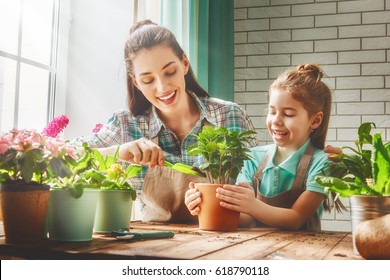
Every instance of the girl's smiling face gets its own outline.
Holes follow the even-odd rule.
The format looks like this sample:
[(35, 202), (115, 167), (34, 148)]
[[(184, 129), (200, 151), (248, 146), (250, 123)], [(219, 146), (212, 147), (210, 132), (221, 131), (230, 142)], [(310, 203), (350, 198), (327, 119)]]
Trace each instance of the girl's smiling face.
[(270, 93), (269, 98), (268, 112), (266, 121), (268, 130), (274, 141), (279, 147), (293, 149), (295, 150), (302, 146), (309, 138), (312, 129), (314, 129), (318, 127), (322, 121), (323, 113), (319, 112), (311, 117), (308, 112), (303, 106), (302, 103), (294, 99), (290, 94), (282, 92), (277, 89), (273, 89)]
[(185, 54), (180, 60), (170, 47), (166, 45), (159, 45), (151, 48), (140, 51), (133, 59), (134, 78), (133, 80), (136, 87), (140, 90), (153, 106), (154, 106), (161, 112), (165, 113), (174, 112), (180, 108), (185, 108), (185, 104), (187, 101), (187, 94), (185, 90), (185, 81), (184, 77), (189, 70), (189, 61)]

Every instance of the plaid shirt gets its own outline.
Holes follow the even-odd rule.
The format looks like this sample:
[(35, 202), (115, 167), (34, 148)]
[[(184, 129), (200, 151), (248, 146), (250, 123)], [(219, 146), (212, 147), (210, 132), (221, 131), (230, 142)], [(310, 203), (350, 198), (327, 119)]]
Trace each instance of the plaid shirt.
[[(136, 140), (143, 137), (150, 139), (158, 137), (158, 143), (164, 152), (165, 159), (173, 164), (179, 162), (190, 165), (194, 165), (199, 162), (200, 156), (190, 156), (187, 152), (187, 148), (196, 143), (196, 139), (193, 134), (199, 134), (204, 124), (210, 123), (212, 126), (225, 127), (231, 130), (242, 132), (255, 129), (248, 116), (238, 104), (214, 98), (199, 98), (191, 92), (191, 96), (195, 99), (200, 111), (200, 118), (192, 130), (185, 138), (182, 143), (179, 142), (173, 131), (166, 126), (158, 116), (153, 106), (143, 114), (135, 117), (128, 110), (122, 110), (115, 112), (106, 125), (103, 126), (99, 132), (88, 137), (82, 137), (72, 140), (73, 143), (81, 145), (82, 142), (87, 142), (92, 148), (99, 148), (112, 146)], [(136, 190), (139, 196), (141, 192), (144, 178), (148, 166), (144, 166), (138, 177), (130, 179), (130, 183)], [(259, 142), (255, 140), (250, 143), (251, 147), (256, 146)]]

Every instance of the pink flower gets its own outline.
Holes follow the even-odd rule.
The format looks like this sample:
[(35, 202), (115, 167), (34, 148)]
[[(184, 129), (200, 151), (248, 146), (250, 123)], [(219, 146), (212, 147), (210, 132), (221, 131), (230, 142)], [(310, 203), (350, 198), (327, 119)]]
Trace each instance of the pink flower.
[(11, 143), (10, 144), (10, 140), (8, 136), (9, 135), (3, 135), (5, 136), (0, 136), (0, 154), (2, 154), (4, 153), (8, 150)]
[(42, 133), (48, 136), (53, 137), (57, 137), (58, 134), (62, 132), (67, 125), (68, 125), (69, 121), (68, 117), (66, 115), (62, 115), (55, 118), (50, 122), (49, 123), (43, 131)]
[(99, 123), (97, 124), (96, 125), (94, 129), (93, 128), (93, 133), (98, 133), (103, 126), (103, 124)]
[(9, 135), (10, 137), (9, 141), (10, 145), (9, 149), (10, 148), (22, 152), (33, 149), (39, 148), (40, 146), (43, 142), (42, 136), (34, 130), (24, 130), (12, 129)]
[(49, 151), (50, 152), (52, 156), (57, 157), (61, 156), (62, 148), (64, 146), (64, 142), (58, 138), (49, 138), (51, 137), (47, 138), (44, 145), (45, 149)]

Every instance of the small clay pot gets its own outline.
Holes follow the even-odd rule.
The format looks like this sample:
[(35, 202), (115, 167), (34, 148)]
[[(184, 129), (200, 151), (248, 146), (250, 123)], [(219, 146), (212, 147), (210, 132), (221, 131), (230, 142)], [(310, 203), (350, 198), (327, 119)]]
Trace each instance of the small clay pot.
[(200, 204), (200, 211), (198, 216), (199, 222), (199, 228), (202, 230), (208, 230), (229, 231), (238, 230), (238, 225), (239, 217), (240, 213), (236, 211), (230, 210), (220, 206), (220, 200), (216, 196), (216, 189), (223, 186), (222, 184), (196, 183), (195, 186), (201, 193), (202, 202)]

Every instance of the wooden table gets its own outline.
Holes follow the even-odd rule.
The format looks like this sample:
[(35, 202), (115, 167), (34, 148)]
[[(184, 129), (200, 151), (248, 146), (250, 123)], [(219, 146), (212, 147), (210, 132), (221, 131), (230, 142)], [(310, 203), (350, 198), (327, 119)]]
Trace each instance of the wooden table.
[(363, 259), (353, 253), (351, 232), (329, 232), (315, 233), (282, 231), (270, 228), (243, 228), (237, 231), (229, 232), (200, 231), (196, 225), (167, 224), (132, 222), (130, 230), (138, 232), (151, 231), (174, 231), (174, 238), (134, 241), (118, 240), (108, 235), (95, 234), (92, 242), (58, 242), (47, 240), (43, 240), (37, 244), (22, 245), (6, 244), (4, 240), (4, 234), (0, 233), (0, 255), (2, 259), (11, 259), (15, 258), (48, 260), (53, 259), (86, 259), (90, 260), (101, 259), (192, 259), (201, 260), (210, 259), (215, 260), (228, 259), (232, 260), (245, 259), (266, 259), (271, 260), (275, 259), (284, 260), (294, 259), (305, 260), (316, 260), (331, 259), (348, 260)]

